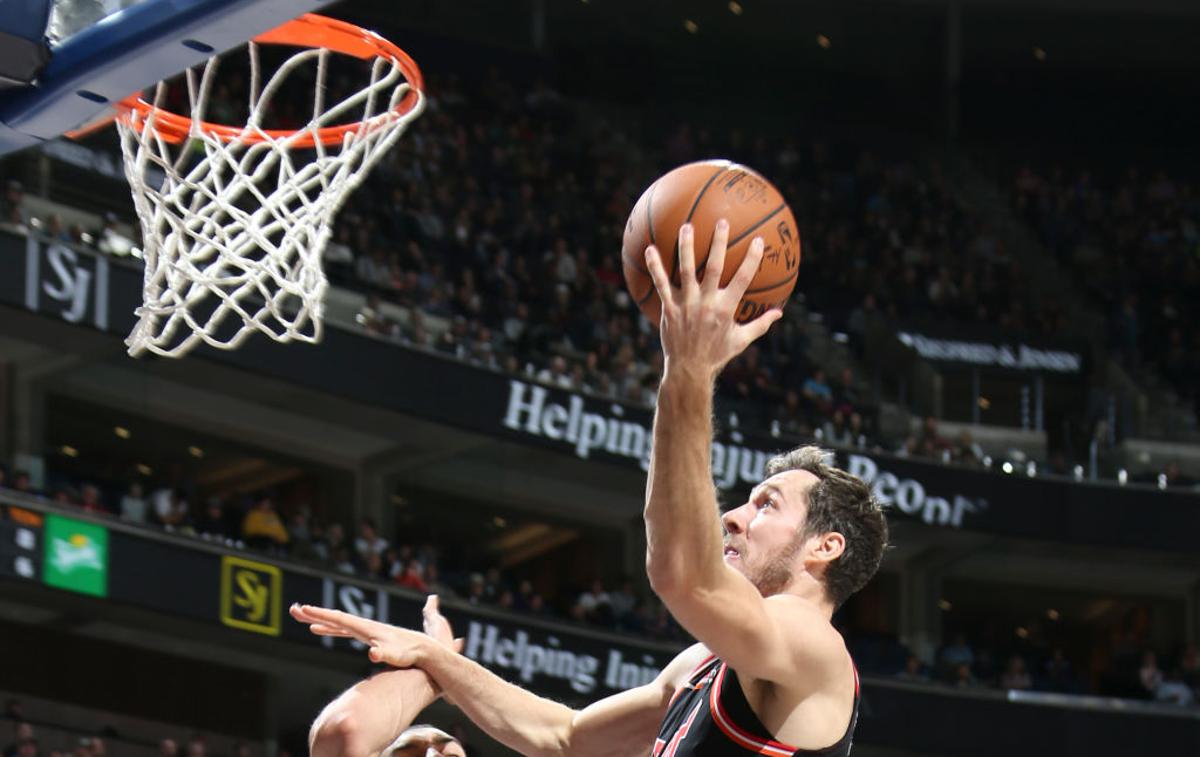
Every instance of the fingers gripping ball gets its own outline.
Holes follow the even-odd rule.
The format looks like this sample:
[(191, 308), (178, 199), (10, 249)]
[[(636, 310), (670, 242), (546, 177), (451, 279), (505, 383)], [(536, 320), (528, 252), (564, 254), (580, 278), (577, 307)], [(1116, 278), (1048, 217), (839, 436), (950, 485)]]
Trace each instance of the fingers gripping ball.
[(640, 196), (626, 224), (623, 240), (622, 259), (624, 277), (631, 296), (651, 323), (659, 325), (662, 307), (645, 263), (645, 249), (652, 244), (659, 249), (665, 269), (670, 273), (672, 284), (679, 286), (677, 235), (682, 224), (691, 223), (695, 229), (696, 276), (702, 278), (716, 223), (722, 217), (729, 222), (729, 241), (720, 284), (726, 286), (741, 263), (756, 235), (764, 239), (764, 255), (758, 271), (737, 308), (736, 319), (744, 324), (772, 308), (783, 308), (795, 287), (802, 249), (794, 215), (777, 189), (757, 172), (727, 160), (709, 160), (682, 165), (659, 178)]

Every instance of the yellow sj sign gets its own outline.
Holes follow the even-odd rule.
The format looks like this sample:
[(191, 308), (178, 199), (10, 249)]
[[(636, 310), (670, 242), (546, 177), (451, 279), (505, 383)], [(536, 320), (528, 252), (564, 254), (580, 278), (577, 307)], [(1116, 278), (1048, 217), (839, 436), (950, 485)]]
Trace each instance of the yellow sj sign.
[(277, 566), (226, 555), (222, 557), (220, 618), (222, 623), (228, 626), (248, 631), (275, 636), (281, 635), (282, 573)]

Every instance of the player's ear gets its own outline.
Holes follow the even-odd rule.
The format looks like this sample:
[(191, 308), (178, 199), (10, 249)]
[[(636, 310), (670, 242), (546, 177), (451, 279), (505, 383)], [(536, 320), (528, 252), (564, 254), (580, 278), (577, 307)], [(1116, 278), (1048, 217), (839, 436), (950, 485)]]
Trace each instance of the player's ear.
[(846, 543), (844, 535), (834, 530), (820, 535), (811, 552), (813, 558), (827, 564), (840, 557), (845, 551)]

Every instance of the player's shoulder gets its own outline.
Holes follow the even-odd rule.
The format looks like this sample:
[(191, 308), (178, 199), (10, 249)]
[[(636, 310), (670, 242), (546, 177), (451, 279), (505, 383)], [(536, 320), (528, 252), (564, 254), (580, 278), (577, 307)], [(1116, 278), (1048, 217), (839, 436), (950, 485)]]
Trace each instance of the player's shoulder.
[(791, 642), (792, 651), (810, 660), (813, 656), (821, 658), (838, 668), (850, 660), (844, 639), (825, 612), (815, 602), (790, 594), (778, 594), (766, 598), (765, 603), (768, 615), (778, 628), (788, 630), (784, 637)]

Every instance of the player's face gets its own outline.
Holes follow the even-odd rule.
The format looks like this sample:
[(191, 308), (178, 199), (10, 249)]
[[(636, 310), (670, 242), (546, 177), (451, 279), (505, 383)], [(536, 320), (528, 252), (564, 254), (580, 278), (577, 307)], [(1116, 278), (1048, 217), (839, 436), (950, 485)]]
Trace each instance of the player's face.
[(745, 504), (727, 512), (721, 517), (725, 533), (724, 560), (748, 578), (764, 597), (783, 592), (791, 581), (798, 562), (797, 556), (804, 545), (803, 528), (807, 505), (806, 491), (818, 480), (808, 471), (787, 471), (771, 477), (755, 488)]

